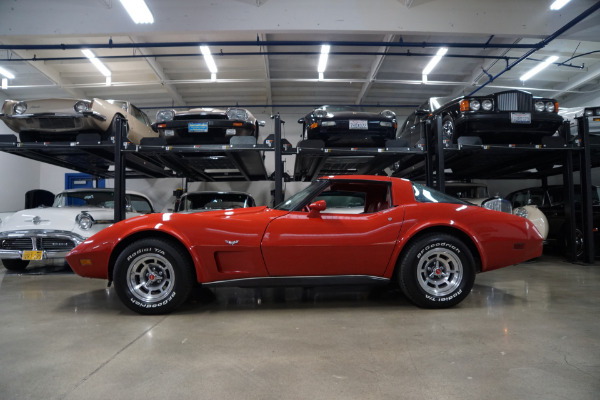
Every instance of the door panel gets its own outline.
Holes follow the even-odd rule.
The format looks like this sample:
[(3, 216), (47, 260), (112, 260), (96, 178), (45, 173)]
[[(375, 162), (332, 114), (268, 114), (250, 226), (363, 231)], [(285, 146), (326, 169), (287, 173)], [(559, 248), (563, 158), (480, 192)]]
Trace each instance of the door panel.
[(270, 276), (311, 276), (348, 274), (382, 276), (388, 263), (399, 234), (403, 219), (403, 206), (369, 214), (329, 214), (321, 213), (317, 218), (310, 218), (306, 212), (292, 212), (271, 222), (266, 231), (262, 244), (262, 252)]

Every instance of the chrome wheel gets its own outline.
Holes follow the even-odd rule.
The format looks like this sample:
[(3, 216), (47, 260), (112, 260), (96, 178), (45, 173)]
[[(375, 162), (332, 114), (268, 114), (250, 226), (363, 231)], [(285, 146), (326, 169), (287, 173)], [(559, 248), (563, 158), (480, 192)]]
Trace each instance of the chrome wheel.
[(129, 266), (127, 273), (127, 286), (132, 295), (142, 302), (154, 302), (163, 300), (172, 293), (175, 282), (175, 273), (172, 264), (163, 256), (156, 254), (143, 254), (133, 260)]
[(426, 252), (419, 260), (417, 270), (417, 279), (420, 286), (425, 292), (433, 296), (444, 296), (454, 292), (461, 284), (463, 277), (463, 267), (461, 261), (457, 255), (453, 252), (443, 248), (436, 248)]
[(454, 130), (454, 126), (453, 122), (451, 118), (444, 118), (442, 125), (443, 138), (447, 139), (451, 139), (453, 135)]

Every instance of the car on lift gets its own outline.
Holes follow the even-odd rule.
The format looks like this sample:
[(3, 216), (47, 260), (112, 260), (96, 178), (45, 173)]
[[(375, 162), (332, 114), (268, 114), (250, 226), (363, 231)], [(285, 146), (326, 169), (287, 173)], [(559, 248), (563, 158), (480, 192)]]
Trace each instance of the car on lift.
[(590, 144), (596, 145), (600, 144), (600, 106), (595, 107), (583, 107), (561, 108), (559, 110), (559, 114), (563, 117), (565, 121), (569, 121), (570, 129), (570, 135), (571, 141), (579, 139), (578, 117), (582, 117), (587, 120), (588, 124), (589, 138)]
[[(555, 245), (559, 249), (566, 253), (567, 249), (568, 232), (565, 208), (565, 186), (561, 185), (551, 185), (546, 187), (533, 187), (521, 189), (510, 193), (505, 197), (509, 200), (514, 207), (522, 207), (528, 205), (534, 205), (544, 212), (548, 219), (549, 223), (549, 227), (548, 242)], [(574, 235), (575, 243), (575, 257), (581, 257), (585, 250), (585, 246), (582, 227), (581, 192), (581, 185), (575, 185), (574, 197), (576, 226)], [(592, 225), (595, 250), (596, 254), (600, 254), (600, 187), (596, 186), (591, 186), (592, 208)]]
[(410, 147), (425, 143), (425, 135), (423, 131), (423, 123), (432, 124), (439, 115), (442, 119), (442, 139), (449, 144), (456, 144), (468, 138), (479, 138), (475, 143), (488, 144), (541, 144), (543, 138), (551, 136), (555, 134), (563, 122), (563, 118), (558, 113), (558, 103), (555, 99), (538, 97), (521, 90), (510, 90), (482, 96), (465, 96), (453, 99), (436, 97), (432, 98), (425, 102), (414, 112), (408, 116), (398, 132), (398, 138), (408, 140)]
[(501, 198), (498, 196), (490, 196), (487, 185), (480, 182), (447, 182), (445, 185), (445, 193), (469, 202), (489, 209), (493, 206), (495, 210), (514, 214), (530, 220), (541, 234), (544, 240), (547, 238), (549, 231), (549, 225), (548, 220), (544, 213), (535, 205), (529, 204), (516, 207), (513, 208), (511, 202), (505, 199), (498, 201), (489, 201)]
[(142, 314), (159, 314), (173, 311), (187, 301), (196, 283), (207, 287), (226, 286), (250, 287), (263, 286), (299, 286), (397, 283), (408, 299), (419, 306), (427, 308), (444, 308), (456, 305), (466, 298), (472, 289), (476, 273), (488, 271), (530, 260), (541, 255), (543, 239), (537, 229), (524, 218), (479, 207), (405, 179), (384, 176), (346, 175), (320, 178), (276, 207), (256, 207), (200, 213), (172, 213), (147, 215), (114, 224), (91, 237), (71, 251), (66, 258), (72, 269), (81, 276), (113, 281), (117, 295), (128, 308)]
[(188, 144), (229, 144), (231, 138), (240, 136), (253, 137), (258, 141), (259, 135), (259, 127), (265, 126), (265, 121), (258, 121), (248, 109), (242, 108), (229, 108), (225, 109), (211, 108), (195, 108), (187, 110), (179, 110), (171, 109), (159, 110), (156, 115), (156, 121), (152, 126), (169, 145)]
[[(22, 210), (9, 215), (4, 216), (0, 222), (0, 259), (7, 270), (24, 270), (28, 265), (30, 261), (63, 258), (72, 249), (94, 234), (114, 223), (114, 189), (70, 189), (56, 195), (52, 207), (41, 207)], [(146, 196), (140, 193), (128, 192), (125, 197), (126, 203), (126, 218), (132, 217), (154, 212), (151, 202)]]
[(145, 113), (128, 101), (118, 100), (104, 100), (96, 98), (91, 100), (50, 98), (43, 99), (20, 101), (14, 100), (6, 100), (3, 104), (0, 115), (0, 119), (11, 129), (18, 133), (20, 142), (75, 142), (79, 133), (99, 133), (101, 141), (114, 141), (117, 126), (115, 122), (117, 116), (124, 118), (128, 128), (127, 139), (138, 145), (142, 138), (159, 136), (151, 127), (151, 121)]
[(390, 110), (383, 110), (379, 112), (370, 112), (360, 106), (324, 105), (314, 109), (303, 117), (299, 119), (298, 123), (302, 124), (302, 140), (322, 140), (326, 146), (344, 147), (349, 146), (361, 146), (384, 147), (387, 140), (395, 140), (397, 125), (396, 114)]
[(189, 213), (220, 210), (225, 210), (242, 208), (255, 207), (256, 203), (253, 197), (247, 193), (231, 191), (227, 192), (215, 191), (196, 191), (184, 193), (176, 201), (173, 210), (175, 212)]

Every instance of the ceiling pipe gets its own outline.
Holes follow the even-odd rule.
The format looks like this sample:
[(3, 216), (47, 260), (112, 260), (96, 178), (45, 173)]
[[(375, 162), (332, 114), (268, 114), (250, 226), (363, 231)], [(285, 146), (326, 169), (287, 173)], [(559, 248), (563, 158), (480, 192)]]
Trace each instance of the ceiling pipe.
[[(199, 57), (203, 55), (196, 53), (179, 53), (177, 54), (157, 54), (149, 55), (139, 54), (108, 56), (97, 56), (97, 58), (106, 60), (117, 59), (156, 58)], [(404, 53), (393, 52), (389, 53), (383, 52), (334, 52), (329, 53), (330, 55), (351, 56), (396, 56), (419, 57), (431, 57), (436, 54), (403, 52)], [(222, 56), (258, 56), (281, 55), (320, 55), (320, 52), (292, 52), (270, 51), (261, 51), (259, 52), (228, 52), (215, 53), (215, 55)], [(88, 60), (84, 57), (35, 57), (31, 58), (18, 58), (0, 59), (0, 62), (39, 61), (73, 61)], [(485, 59), (499, 60), (503, 60), (508, 63), (511, 60), (517, 60), (521, 57), (497, 56), (473, 55), (446, 54), (445, 58)], [(555, 65), (580, 69), (584, 69), (583, 65), (566, 64), (566, 62), (556, 62)], [(543, 59), (530, 58), (526, 59), (530, 61), (541, 62)]]
[(466, 96), (472, 96), (480, 90), (485, 87), (499, 77), (516, 66), (538, 50), (544, 47), (552, 41), (597, 10), (600, 9), (600, 0), (582, 13), (549, 36), (545, 39), (539, 42), (540, 47), (536, 49), (531, 49), (518, 59), (509, 65), (503, 70), (494, 76), (490, 76), (488, 81)]
[(435, 48), (441, 47), (458, 48), (498, 48), (521, 49), (539, 49), (540, 43), (530, 44), (501, 44), (485, 42), (483, 43), (455, 43), (433, 42), (406, 42), (402, 41), (396, 42), (344, 41), (267, 41), (260, 40), (252, 41), (218, 41), (196, 42), (158, 42), (136, 43), (114, 43), (111, 38), (108, 43), (82, 44), (64, 44), (32, 45), (0, 44), (0, 50), (55, 50), (92, 49), (117, 49), (150, 48), (195, 47), (202, 45), (214, 47), (245, 46), (320, 46), (326, 43), (332, 46), (369, 47), (386, 47)]

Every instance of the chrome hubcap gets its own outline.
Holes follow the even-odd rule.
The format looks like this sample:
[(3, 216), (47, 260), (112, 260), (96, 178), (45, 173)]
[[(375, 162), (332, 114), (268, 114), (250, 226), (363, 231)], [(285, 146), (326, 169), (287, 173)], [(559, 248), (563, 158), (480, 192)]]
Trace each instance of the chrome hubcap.
[(127, 285), (132, 294), (138, 299), (145, 302), (152, 302), (159, 301), (167, 297), (172, 291), (175, 281), (175, 276), (172, 264), (167, 259), (160, 255), (154, 254), (146, 254), (138, 257), (131, 262), (128, 269)]
[(453, 122), (448, 120), (444, 122), (443, 121), (442, 130), (443, 134), (445, 139), (451, 139), (451, 138), (453, 134)]
[(419, 259), (417, 270), (417, 277), (421, 288), (430, 295), (437, 296), (445, 296), (455, 291), (459, 286), (463, 278), (463, 266), (458, 256), (453, 252), (446, 249), (437, 248), (428, 251)]

